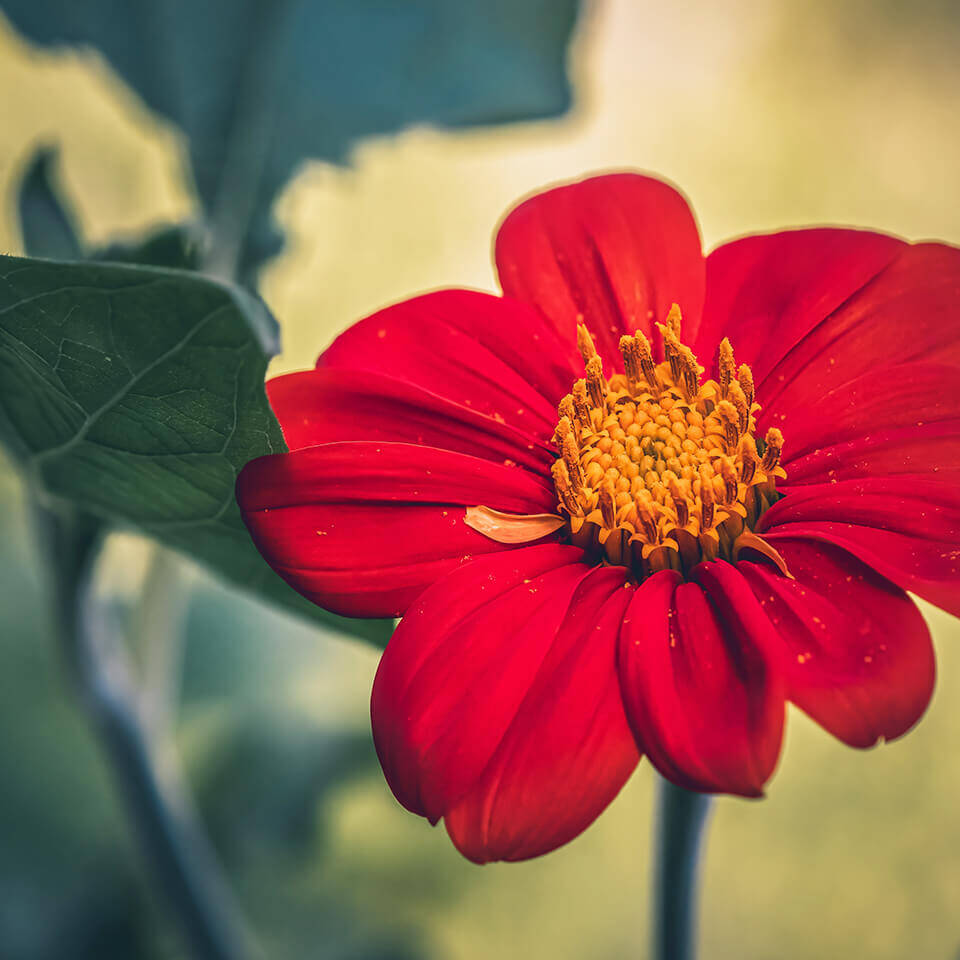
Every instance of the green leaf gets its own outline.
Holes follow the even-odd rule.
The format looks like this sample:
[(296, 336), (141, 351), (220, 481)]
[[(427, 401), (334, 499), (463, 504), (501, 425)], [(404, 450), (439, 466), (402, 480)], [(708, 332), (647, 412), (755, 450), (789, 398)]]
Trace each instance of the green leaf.
[(4, 11), (16, 27), (35, 43), (93, 45), (149, 106), (186, 133), (199, 199), (212, 225), (218, 276), (245, 275), (279, 246), (269, 217), (273, 199), (300, 163), (310, 157), (343, 163), (357, 140), (420, 123), (457, 127), (555, 116), (570, 106), (565, 53), (576, 17), (577, 0), (407, 0), (401, 3), (378, 0), (133, 0), (5, 0)]
[(139, 529), (205, 563), (234, 582), (302, 613), (308, 612), (341, 630), (383, 643), (390, 623), (354, 621), (324, 613), (298, 596), (261, 559), (248, 536), (234, 498), (234, 482), (241, 467), (253, 457), (285, 450), (280, 428), (267, 403), (263, 385), (268, 358), (278, 349), (278, 328), (263, 303), (238, 288), (186, 272), (115, 264), (67, 263), (0, 257), (0, 435), (37, 491), (102, 517)]

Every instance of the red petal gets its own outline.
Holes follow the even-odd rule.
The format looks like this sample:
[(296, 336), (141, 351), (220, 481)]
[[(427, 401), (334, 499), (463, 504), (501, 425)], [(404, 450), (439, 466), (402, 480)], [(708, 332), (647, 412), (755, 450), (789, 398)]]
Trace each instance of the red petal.
[(511, 461), (549, 477), (550, 465), (556, 457), (540, 438), (470, 408), (439, 397), (411, 383), (384, 375), (373, 377), (348, 370), (320, 368), (277, 377), (268, 382), (267, 390), (271, 405), (282, 427), (288, 446), (293, 449), (325, 443), (356, 440), (414, 443), (468, 454), (501, 463)]
[(432, 393), (546, 439), (550, 437), (557, 420), (556, 405), (583, 370), (573, 339), (563, 342), (545, 320), (525, 304), (487, 294), (462, 290), (445, 290), (414, 298), (382, 310), (347, 329), (319, 358), (318, 367), (338, 367), (377, 376), (382, 373), (415, 384)]
[(891, 378), (911, 375), (906, 365), (913, 362), (960, 364), (960, 249), (934, 244), (904, 246), (890, 265), (860, 292), (850, 291), (849, 299), (824, 322), (804, 338), (772, 371), (768, 380), (777, 387), (757, 392), (761, 403), (769, 403), (778, 413), (790, 416), (791, 412), (818, 396), (873, 369), (890, 368)]
[(622, 706), (616, 668), (616, 643), (623, 615), (634, 591), (624, 588), (624, 568), (595, 568), (580, 584), (530, 690), (481, 777), (458, 805), (446, 813), (446, 827), (458, 849), (472, 861), (519, 860), (541, 855), (573, 839), (593, 821), (613, 799), (638, 763), (639, 755)]
[(761, 404), (767, 402), (760, 388), (778, 362), (829, 316), (842, 307), (853, 295), (867, 287), (906, 246), (901, 240), (867, 231), (825, 228), (787, 231), (775, 234), (750, 236), (721, 245), (708, 256), (706, 264), (707, 294), (697, 348), (700, 361), (708, 366), (715, 361), (720, 339), (729, 336), (739, 362), (751, 364)]
[(960, 615), (960, 489), (947, 484), (906, 476), (869, 478), (795, 488), (763, 514), (757, 530), (779, 550), (780, 541), (803, 539), (841, 546), (893, 582), (956, 615)]
[(288, 583), (313, 602), (347, 616), (398, 616), (426, 587), (472, 555), (508, 549), (465, 525), (465, 507), (481, 504), (516, 513), (540, 513), (555, 510), (555, 495), (550, 485), (518, 467), (508, 467), (455, 452), (407, 444), (354, 442), (327, 444), (251, 461), (243, 470), (237, 484), (237, 498), (250, 533), (265, 559)]
[(371, 701), (374, 740), (384, 773), (395, 795), (405, 807), (435, 822), (452, 808), (478, 780), (515, 717), (552, 646), (579, 583), (589, 574), (580, 551), (572, 547), (550, 544), (479, 558), (455, 571), (426, 591), (412, 606), (390, 640), (377, 671)]
[(781, 537), (776, 546), (787, 561), (795, 580), (787, 579), (762, 566), (744, 562), (737, 565), (777, 629), (786, 649), (784, 668), (788, 698), (844, 743), (862, 748), (900, 736), (916, 723), (930, 701), (935, 679), (934, 654), (927, 629), (917, 609), (905, 593), (847, 553), (835, 547)]
[(887, 429), (881, 426), (857, 439), (817, 448), (799, 457), (790, 460), (787, 480), (780, 485), (784, 489), (802, 489), (805, 485), (864, 478), (910, 479), (917, 478), (954, 485), (960, 480), (960, 417), (942, 421)]
[(696, 570), (700, 583), (684, 583), (679, 573), (667, 570), (654, 575), (638, 587), (621, 630), (619, 664), (621, 687), (627, 714), (641, 749), (665, 777), (686, 789), (759, 796), (776, 763), (782, 738), (784, 707), (783, 681), (776, 664), (776, 636), (745, 581), (729, 563), (701, 564)]
[[(724, 334), (731, 338), (738, 360), (752, 365), (759, 402), (765, 406), (768, 423), (779, 426), (781, 418), (803, 420), (803, 408), (812, 401), (875, 369), (894, 368), (909, 361), (960, 364), (960, 309), (956, 306), (960, 278), (960, 250), (940, 244), (909, 245), (895, 238), (865, 231), (816, 229), (745, 238), (717, 248), (708, 258), (705, 318), (699, 341), (701, 355), (714, 356), (717, 342)], [(897, 370), (890, 377), (909, 376), (909, 371)]]
[[(955, 366), (917, 362), (893, 368), (876, 368), (823, 394), (809, 397), (804, 405), (792, 409), (787, 416), (773, 410), (769, 423), (782, 428), (786, 438), (783, 461), (790, 482), (795, 482), (794, 470), (805, 480), (829, 481), (829, 475), (814, 476), (814, 471), (831, 461), (839, 461), (840, 468), (851, 465), (849, 455), (840, 456), (829, 448), (841, 446), (845, 455), (852, 450), (875, 450), (889, 432), (904, 430), (916, 440), (929, 436), (931, 464), (935, 463), (937, 438), (944, 435), (940, 426), (930, 435), (925, 429), (935, 424), (960, 426), (960, 393), (955, 389), (960, 372)], [(925, 464), (914, 462), (909, 469), (913, 472), (924, 472)], [(960, 467), (960, 461), (955, 456), (950, 462)], [(827, 468), (839, 466), (833, 462)]]
[(704, 293), (704, 264), (697, 225), (684, 197), (665, 182), (635, 174), (609, 174), (554, 188), (528, 199), (509, 213), (498, 231), (495, 254), (500, 281), (505, 293), (538, 306), (570, 343), (575, 342), (577, 320), (586, 323), (606, 364), (622, 370), (618, 346), (620, 335), (640, 330), (653, 340), (653, 320), (663, 321), (673, 301), (682, 307), (685, 335), (693, 336), (699, 323)]

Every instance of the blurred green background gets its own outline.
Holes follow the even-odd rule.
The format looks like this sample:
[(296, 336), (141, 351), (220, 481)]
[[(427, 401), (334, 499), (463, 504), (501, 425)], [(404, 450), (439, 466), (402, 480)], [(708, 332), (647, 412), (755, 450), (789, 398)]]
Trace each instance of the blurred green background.
[[(612, 0), (587, 6), (571, 50), (575, 108), (560, 120), (462, 132), (415, 129), (362, 143), (348, 167), (307, 163), (283, 192), (275, 211), (289, 244), (262, 276), (261, 290), (283, 325), (285, 349), (273, 372), (307, 366), (337, 331), (376, 307), (421, 290), (450, 284), (494, 289), (489, 252), (494, 225), (512, 200), (551, 181), (610, 166), (652, 170), (678, 183), (693, 201), (708, 248), (732, 235), (810, 223), (848, 223), (960, 244), (960, 14), (950, 0), (867, 0), (651, 4)], [(169, 615), (186, 623), (176, 734), (199, 809), (267, 957), (609, 958), (645, 955), (653, 777), (644, 765), (605, 815), (576, 842), (537, 862), (476, 868), (459, 857), (445, 836), (397, 806), (375, 766), (366, 709), (378, 652), (268, 610), (133, 536), (115, 536), (104, 560), (103, 581), (122, 617), (140, 591), (174, 583)], [(716, 804), (705, 861), (701, 943), (704, 958), (955, 958), (960, 950), (960, 635), (956, 621), (924, 606), (937, 645), (940, 675), (936, 697), (921, 725), (903, 741), (862, 754), (844, 748), (792, 710), (781, 765), (763, 802), (722, 799)], [(179, 942), (141, 867), (100, 753), (76, 709), (58, 660), (19, 480), (3, 466), (0, 485), (0, 958), (180, 958)], [(0, 18), (0, 181), (4, 190), (0, 251), (21, 249), (13, 199), (25, 166), (40, 143), (61, 144), (61, 174), (86, 240), (93, 245), (189, 215), (193, 206), (178, 133), (149, 113), (94, 54), (32, 48)]]

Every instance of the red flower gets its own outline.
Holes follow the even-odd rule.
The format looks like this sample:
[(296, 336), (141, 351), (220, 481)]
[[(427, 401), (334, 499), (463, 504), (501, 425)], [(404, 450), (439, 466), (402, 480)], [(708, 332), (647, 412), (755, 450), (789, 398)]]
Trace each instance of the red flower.
[(931, 697), (935, 663), (927, 629), (905, 589), (960, 615), (960, 327), (960, 250), (848, 229), (810, 229), (736, 239), (703, 258), (696, 224), (682, 196), (662, 181), (619, 173), (552, 189), (520, 204), (499, 228), (495, 257), (504, 297), (456, 289), (432, 293), (387, 308), (349, 328), (319, 359), (316, 370), (275, 378), (267, 390), (292, 452), (253, 461), (239, 477), (238, 498), (253, 538), (273, 568), (308, 599), (349, 616), (404, 616), (381, 660), (372, 695), (373, 736), (386, 777), (400, 803), (434, 823), (442, 817), (457, 848), (474, 861), (535, 857), (574, 838), (611, 802), (644, 752), (663, 776), (689, 789), (758, 796), (777, 762), (788, 699), (844, 742), (859, 748), (901, 735), (917, 721)]

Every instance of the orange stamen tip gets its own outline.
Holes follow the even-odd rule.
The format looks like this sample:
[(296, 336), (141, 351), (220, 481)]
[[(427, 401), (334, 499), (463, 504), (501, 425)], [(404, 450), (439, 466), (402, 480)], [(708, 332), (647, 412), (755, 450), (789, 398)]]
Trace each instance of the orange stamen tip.
[(593, 358), (597, 356), (597, 353), (594, 342), (585, 324), (578, 322), (577, 329), (577, 345), (585, 365)]
[(741, 364), (737, 373), (737, 379), (745, 397), (749, 409), (753, 405), (755, 398), (755, 386), (751, 368), (746, 364)]
[(586, 380), (580, 379), (574, 383), (571, 396), (575, 412), (575, 419), (582, 426), (589, 427), (591, 424), (590, 409), (590, 404), (587, 392)]
[(720, 472), (724, 487), (724, 504), (732, 504), (737, 500), (739, 479), (734, 465), (730, 459), (725, 458), (720, 461)]
[(568, 435), (573, 435), (574, 431), (572, 419), (565, 415), (560, 417), (554, 432), (553, 441), (557, 446), (562, 456), (564, 441)]
[(619, 348), (624, 361), (624, 368), (628, 383), (633, 389), (641, 378), (640, 355), (640, 349), (637, 340), (631, 336), (625, 335), (619, 340)]
[(673, 326), (668, 323), (657, 323), (656, 325), (660, 331), (665, 347), (669, 346), (672, 349), (677, 349), (681, 344), (677, 333)]
[(572, 434), (568, 433), (561, 441), (561, 456), (566, 465), (571, 485), (575, 492), (583, 488), (584, 478), (580, 458), (580, 452), (579, 445)]
[(666, 318), (666, 325), (677, 339), (681, 337), (682, 319), (681, 309), (675, 301), (671, 306)]
[(696, 357), (690, 348), (681, 344), (678, 349), (678, 356), (680, 371), (680, 379), (678, 383), (687, 401), (691, 400), (698, 394), (700, 386), (700, 374), (704, 371), (697, 361)]
[(577, 491), (572, 484), (566, 462), (561, 458), (553, 463), (551, 470), (556, 490), (560, 504), (567, 512), (572, 517), (582, 516), (583, 510)]
[(601, 380), (603, 375), (602, 360), (597, 354), (588, 360), (585, 366), (587, 376), (586, 378), (588, 385), (591, 379)]
[(734, 378), (736, 367), (733, 350), (729, 340), (726, 336), (721, 342), (719, 346), (718, 357), (718, 371), (721, 394), (725, 396), (728, 388), (731, 382)]
[(741, 481), (745, 484), (750, 485), (753, 480), (757, 468), (759, 464), (759, 459), (754, 438), (750, 434), (746, 434), (741, 439), (740, 449), (741, 465)]
[(607, 390), (607, 383), (603, 376), (602, 367), (602, 362), (599, 356), (594, 356), (586, 362), (586, 384), (588, 393), (594, 407), (602, 411), (604, 409)]
[(728, 391), (728, 396), (730, 401), (736, 409), (740, 431), (742, 433), (746, 431), (749, 425), (750, 409), (750, 404), (739, 381), (734, 380), (729, 384)]
[(643, 378), (652, 391), (659, 391), (661, 386), (652, 354), (650, 342), (642, 332), (638, 331), (633, 338), (640, 368)]
[(761, 465), (764, 472), (768, 474), (772, 473), (779, 463), (782, 451), (784, 438), (782, 433), (778, 428), (770, 427), (764, 437), (766, 446)]
[(612, 485), (609, 481), (599, 490), (599, 506), (604, 525), (612, 530), (616, 525), (615, 508), (615, 493)]
[(722, 400), (717, 404), (716, 412), (720, 419), (723, 427), (725, 440), (731, 451), (735, 449), (739, 440), (741, 431), (741, 419), (735, 404), (728, 400)]

